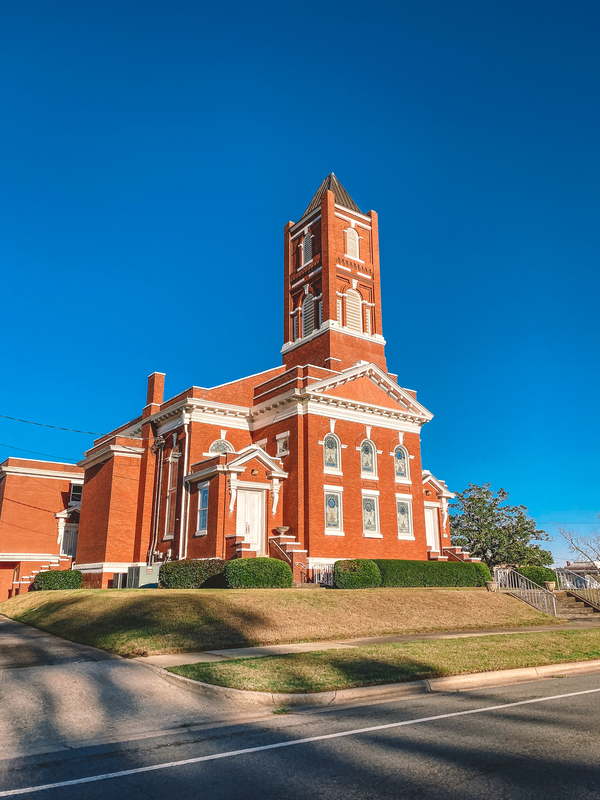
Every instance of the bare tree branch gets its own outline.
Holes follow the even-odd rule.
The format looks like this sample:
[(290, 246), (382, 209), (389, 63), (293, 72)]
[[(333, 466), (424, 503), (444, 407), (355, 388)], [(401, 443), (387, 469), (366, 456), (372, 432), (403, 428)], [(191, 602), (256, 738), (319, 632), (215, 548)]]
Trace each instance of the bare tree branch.
[[(559, 533), (565, 540), (568, 544), (570, 552), (582, 556), (585, 561), (596, 562), (600, 562), (600, 530), (595, 530), (586, 535), (580, 534), (575, 531), (569, 530), (564, 526), (559, 525), (558, 528)], [(600, 520), (600, 514), (598, 516)]]

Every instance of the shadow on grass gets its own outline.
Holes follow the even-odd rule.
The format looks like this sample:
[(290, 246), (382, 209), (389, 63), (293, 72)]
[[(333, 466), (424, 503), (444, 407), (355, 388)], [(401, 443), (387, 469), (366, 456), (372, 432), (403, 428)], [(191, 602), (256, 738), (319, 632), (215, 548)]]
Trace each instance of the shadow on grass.
[(184, 652), (250, 646), (256, 644), (248, 634), (249, 628), (268, 624), (267, 618), (248, 608), (241, 608), (227, 602), (228, 590), (206, 592), (202, 590), (151, 592), (147, 590), (128, 591), (127, 603), (119, 602), (121, 590), (108, 594), (98, 592), (98, 601), (95, 605), (90, 599), (90, 592), (35, 593), (39, 603), (35, 608), (11, 615), (15, 620), (38, 628), (67, 640), (107, 650), (126, 657), (144, 656), (154, 652)]

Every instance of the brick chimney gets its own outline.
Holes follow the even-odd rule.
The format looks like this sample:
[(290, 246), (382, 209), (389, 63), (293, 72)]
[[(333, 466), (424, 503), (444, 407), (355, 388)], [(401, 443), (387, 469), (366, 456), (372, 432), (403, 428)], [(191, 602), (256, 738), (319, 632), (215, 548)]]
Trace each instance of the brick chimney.
[(165, 373), (155, 372), (148, 377), (147, 398), (147, 403), (144, 412), (144, 416), (148, 416), (158, 410), (164, 399), (164, 391)]

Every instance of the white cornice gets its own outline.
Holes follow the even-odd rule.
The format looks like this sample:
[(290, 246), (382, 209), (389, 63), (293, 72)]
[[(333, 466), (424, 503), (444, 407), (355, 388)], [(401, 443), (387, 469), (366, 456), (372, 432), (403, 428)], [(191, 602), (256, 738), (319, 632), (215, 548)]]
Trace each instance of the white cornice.
[(0, 553), (0, 561), (32, 561), (36, 562), (41, 561), (59, 562), (61, 556), (57, 553), (52, 554), (36, 553)]
[(140, 447), (117, 445), (106, 445), (96, 452), (92, 453), (77, 465), (87, 469), (99, 463), (106, 461), (115, 456), (122, 456), (140, 459), (144, 451), (144, 447)]
[(289, 229), (290, 237), (291, 239), (296, 238), (297, 233), (305, 227), (309, 226), (321, 219), (321, 209), (320, 206), (309, 214), (302, 218)]
[[(395, 414), (399, 413), (410, 418), (424, 423), (432, 419), (433, 415), (410, 394), (389, 377), (380, 367), (373, 363), (358, 365), (333, 376), (328, 377), (316, 383), (310, 385), (307, 390), (308, 395), (323, 394), (330, 390), (362, 377), (367, 377), (384, 391), (405, 409), (388, 409), (378, 406), (371, 406), (382, 411), (390, 411)], [(369, 403), (364, 406), (371, 407)]]
[(36, 468), (7, 465), (0, 467), (0, 474), (23, 476), (32, 476), (63, 480), (68, 480), (75, 483), (82, 484), (85, 476), (80, 472), (56, 471)]

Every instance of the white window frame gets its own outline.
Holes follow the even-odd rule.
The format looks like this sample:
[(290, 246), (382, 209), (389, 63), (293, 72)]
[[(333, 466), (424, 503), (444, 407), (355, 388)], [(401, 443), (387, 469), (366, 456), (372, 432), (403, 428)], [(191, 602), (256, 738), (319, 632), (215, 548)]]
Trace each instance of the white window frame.
[[(393, 461), (394, 474), (395, 482), (399, 484), (411, 484), (410, 471), (410, 457), (407, 448), (402, 444), (400, 444), (395, 446), (391, 454)], [(406, 463), (407, 471), (407, 477), (397, 476), (395, 466), (396, 460), (396, 450), (401, 449), (404, 453)]]
[[(323, 448), (323, 469), (324, 473), (339, 476), (343, 476), (341, 456), (342, 445), (338, 436), (333, 431), (329, 431), (323, 438), (321, 443)], [(333, 437), (337, 441), (338, 451), (338, 462), (339, 468), (337, 469), (327, 466), (325, 462), (325, 442), (328, 437)]]
[[(338, 486), (324, 485), (324, 534), (330, 536), (344, 536), (345, 534), (343, 528), (343, 487)], [(327, 504), (327, 495), (334, 494), (338, 496), (339, 510), (339, 528), (328, 528), (326, 524)]]
[[(359, 452), (361, 471), (361, 478), (368, 479), (374, 479), (378, 478), (377, 450), (375, 443), (370, 439), (364, 439), (360, 445), (357, 449)], [(370, 444), (373, 450), (374, 468), (374, 472), (364, 472), (362, 464), (362, 448), (365, 443)]]
[(412, 495), (408, 495), (399, 493), (395, 493), (396, 505), (396, 520), (398, 516), (398, 502), (406, 502), (409, 508), (409, 525), (410, 531), (409, 535), (401, 534), (398, 526), (398, 539), (402, 541), (415, 541), (414, 530), (413, 505), (412, 500)]
[[(380, 528), (379, 497), (379, 490), (369, 490), (363, 489), (361, 492), (361, 517), (363, 528), (363, 538), (383, 538)], [(369, 499), (374, 501), (376, 513), (376, 531), (366, 531), (364, 527), (364, 499)]]
[[(210, 482), (206, 481), (198, 484), (197, 490), (198, 498), (198, 505), (196, 518), (197, 522), (195, 536), (203, 536), (207, 535), (208, 510)], [(206, 511), (206, 525), (201, 528), (200, 520), (200, 516), (203, 511)], [(206, 493), (206, 507), (202, 506), (202, 498), (204, 490)]]
[[(290, 432), (288, 431), (276, 435), (277, 449), (277, 456), (289, 455), (289, 442)], [(287, 447), (283, 447), (286, 441), (287, 439)]]
[[(70, 506), (77, 505), (81, 505), (81, 500), (83, 487), (83, 483), (72, 483), (70, 489), (69, 501), (68, 505)], [(74, 499), (73, 496), (74, 489), (78, 489), (79, 499)]]

